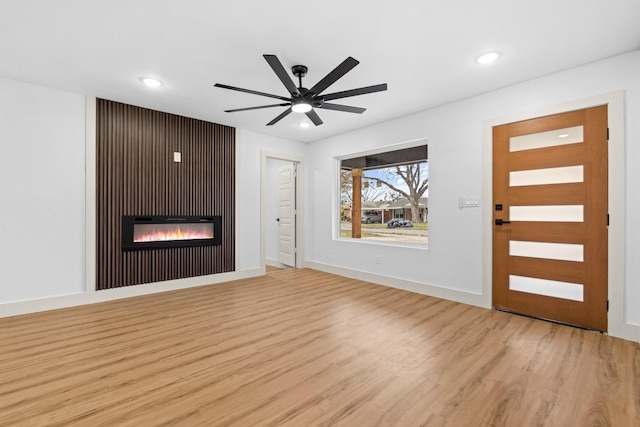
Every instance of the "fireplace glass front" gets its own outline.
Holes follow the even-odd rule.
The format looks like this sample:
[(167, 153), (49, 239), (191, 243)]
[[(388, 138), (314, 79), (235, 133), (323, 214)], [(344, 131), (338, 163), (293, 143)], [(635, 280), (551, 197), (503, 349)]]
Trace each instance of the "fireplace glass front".
[(123, 216), (122, 247), (124, 251), (181, 247), (221, 245), (221, 216)]

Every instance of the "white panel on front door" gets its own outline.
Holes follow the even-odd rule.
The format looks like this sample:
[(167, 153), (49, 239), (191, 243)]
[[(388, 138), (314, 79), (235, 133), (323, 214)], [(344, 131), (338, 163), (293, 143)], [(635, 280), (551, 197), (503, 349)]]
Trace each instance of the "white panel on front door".
[(583, 294), (584, 288), (582, 284), (577, 284), (565, 282), (542, 279), (511, 275), (509, 277), (509, 289), (512, 290), (565, 299), (576, 301), (583, 301)]
[(550, 206), (542, 205), (536, 206), (511, 206), (509, 209), (509, 218), (513, 221), (529, 221), (552, 222), (583, 222), (584, 214), (584, 207), (581, 205), (554, 205)]
[(560, 260), (582, 262), (584, 259), (584, 247), (580, 244), (556, 243), (521, 241), (509, 240), (509, 256), (516, 256)]
[(572, 127), (559, 129), (514, 137), (511, 137), (509, 141), (509, 151), (513, 152), (532, 149), (543, 148), (583, 142), (583, 125)]
[(562, 183), (572, 183), (583, 182), (584, 169), (582, 165), (577, 166), (573, 166), (553, 168), (527, 170), (519, 171), (514, 171), (509, 174), (511, 187), (519, 186), (532, 185), (557, 184)]
[(295, 165), (291, 164), (278, 169), (278, 181), (279, 185), (278, 192), (278, 210), (279, 214), (278, 223), (278, 261), (285, 265), (295, 267), (296, 226), (295, 205)]

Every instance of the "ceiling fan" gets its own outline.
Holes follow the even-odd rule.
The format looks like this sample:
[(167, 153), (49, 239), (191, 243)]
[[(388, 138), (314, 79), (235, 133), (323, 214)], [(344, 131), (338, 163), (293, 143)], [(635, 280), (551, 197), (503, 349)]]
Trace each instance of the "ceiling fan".
[(290, 97), (286, 97), (227, 85), (216, 83), (215, 87), (233, 90), (273, 98), (286, 102), (274, 104), (228, 110), (224, 112), (235, 112), (277, 107), (288, 107), (286, 110), (269, 122), (267, 126), (273, 125), (288, 115), (292, 112), (303, 113), (317, 126), (323, 124), (323, 122), (313, 108), (315, 108), (362, 114), (367, 109), (363, 108), (325, 102), (339, 99), (387, 90), (387, 83), (321, 95), (325, 90), (359, 63), (356, 59), (349, 57), (317, 83), (309, 89), (302, 87), (302, 79), (309, 69), (303, 65), (293, 65), (292, 70), (293, 75), (298, 78), (299, 86), (297, 87), (286, 71), (282, 64), (276, 56), (266, 54), (262, 55), (289, 92)]

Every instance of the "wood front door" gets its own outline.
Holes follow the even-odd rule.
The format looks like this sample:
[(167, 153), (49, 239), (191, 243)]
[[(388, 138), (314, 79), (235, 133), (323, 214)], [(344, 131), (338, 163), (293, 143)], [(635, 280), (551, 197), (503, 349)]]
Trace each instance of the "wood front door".
[(602, 106), (493, 127), (493, 304), (495, 308), (602, 331), (607, 331), (608, 247), (608, 209), (607, 106)]

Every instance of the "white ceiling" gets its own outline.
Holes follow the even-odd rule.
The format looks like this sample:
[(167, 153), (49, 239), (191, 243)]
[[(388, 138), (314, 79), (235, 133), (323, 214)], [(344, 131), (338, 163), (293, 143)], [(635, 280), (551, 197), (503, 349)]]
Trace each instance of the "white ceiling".
[[(541, 76), (640, 48), (640, 0), (453, 0), (447, 1), (329, 0), (309, 2), (281, 0), (235, 0), (226, 2), (209, 0), (0, 0), (0, 76), (155, 109), (305, 142), (309, 142)], [(332, 86), (325, 93), (388, 82), (388, 91), (345, 99), (335, 102), (368, 108), (362, 115), (324, 110), (317, 111), (325, 124), (304, 129), (296, 125), (307, 116), (293, 113), (272, 127), (264, 125), (281, 112), (284, 107), (226, 114), (224, 110), (275, 103), (273, 99), (213, 87), (214, 82), (287, 96), (286, 90), (261, 55), (276, 54), (288, 71), (292, 65), (303, 64), (310, 68), (304, 84), (309, 88), (350, 55), (361, 63)], [(480, 53), (499, 49), (504, 55), (495, 64), (482, 66), (473, 62)], [(160, 89), (148, 89), (138, 80), (144, 76), (155, 76), (165, 83)]]

